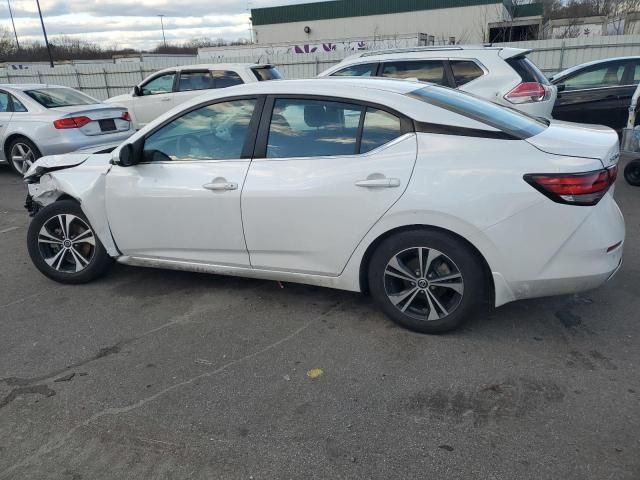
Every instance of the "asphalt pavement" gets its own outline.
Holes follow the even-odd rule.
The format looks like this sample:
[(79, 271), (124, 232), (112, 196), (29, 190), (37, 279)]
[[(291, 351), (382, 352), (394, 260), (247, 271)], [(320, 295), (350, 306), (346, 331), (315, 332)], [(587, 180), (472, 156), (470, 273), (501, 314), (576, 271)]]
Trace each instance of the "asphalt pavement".
[(115, 266), (106, 277), (88, 285), (66, 286), (49, 281), (31, 265), (25, 239), (29, 219), (23, 206), (26, 189), (21, 179), (0, 165), (0, 479), (98, 480), (103, 479), (556, 479), (639, 480), (640, 471), (640, 190), (618, 180), (615, 194), (628, 222), (624, 264), (617, 277), (600, 289), (577, 295), (516, 302), (482, 315), (455, 332), (438, 336), (420, 335), (395, 326), (364, 295), (293, 284), (189, 273)]

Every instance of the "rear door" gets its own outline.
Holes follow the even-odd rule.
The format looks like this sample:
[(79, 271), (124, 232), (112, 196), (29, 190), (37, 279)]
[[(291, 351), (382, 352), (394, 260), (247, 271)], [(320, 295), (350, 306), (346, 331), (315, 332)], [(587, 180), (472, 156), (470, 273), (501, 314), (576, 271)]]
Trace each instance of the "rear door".
[(553, 112), (553, 118), (580, 123), (601, 124), (619, 130), (624, 126), (627, 106), (625, 99), (629, 87), (624, 85), (625, 69), (629, 61), (620, 61), (607, 62), (582, 69), (554, 82), (563, 91), (559, 92)]
[(263, 114), (255, 154), (248, 173), (242, 196), (243, 226), (253, 268), (338, 276), (344, 268), (350, 255), (367, 232), (403, 193), (408, 183), (416, 157), (416, 139), (409, 123), (396, 114), (346, 100), (314, 96), (280, 96), (270, 98)]
[(172, 108), (174, 105), (174, 99), (173, 95), (176, 72), (165, 72), (150, 79), (140, 86), (142, 95), (133, 98), (134, 111), (137, 122), (137, 127), (141, 128), (161, 115)]
[[(12, 112), (10, 96), (6, 91), (0, 90), (0, 145), (4, 145), (5, 141), (5, 132), (10, 121), (12, 116)], [(0, 149), (0, 159), (4, 159), (5, 155), (3, 149)]]

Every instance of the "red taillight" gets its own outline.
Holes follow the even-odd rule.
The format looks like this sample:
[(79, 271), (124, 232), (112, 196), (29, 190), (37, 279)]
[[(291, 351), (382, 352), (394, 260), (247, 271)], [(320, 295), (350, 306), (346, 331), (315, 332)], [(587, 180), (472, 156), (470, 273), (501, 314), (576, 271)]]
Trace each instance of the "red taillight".
[(81, 116), (77, 117), (70, 117), (56, 120), (52, 123), (56, 129), (65, 129), (80, 128), (92, 121), (91, 119), (85, 116)]
[(122, 119), (126, 121), (131, 121), (131, 119), (130, 115), (128, 111), (124, 111), (121, 116), (121, 120)]
[(522, 82), (506, 94), (504, 98), (514, 104), (537, 102), (548, 99), (550, 90), (539, 82)]
[(596, 171), (574, 174), (528, 174), (524, 176), (524, 180), (539, 191), (552, 200), (558, 203), (589, 206), (597, 204), (606, 193), (615, 180), (617, 172), (617, 166), (610, 168)]

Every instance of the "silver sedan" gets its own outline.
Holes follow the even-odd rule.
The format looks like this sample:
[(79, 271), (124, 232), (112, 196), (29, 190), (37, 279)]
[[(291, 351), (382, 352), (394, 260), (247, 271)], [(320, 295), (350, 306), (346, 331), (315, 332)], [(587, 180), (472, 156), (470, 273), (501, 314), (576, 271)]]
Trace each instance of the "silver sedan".
[(119, 143), (135, 132), (126, 108), (105, 104), (83, 93), (68, 87), (38, 84), (0, 85), (0, 162), (5, 161), (19, 174), (26, 172), (32, 163), (41, 156), (59, 154), (109, 143)]

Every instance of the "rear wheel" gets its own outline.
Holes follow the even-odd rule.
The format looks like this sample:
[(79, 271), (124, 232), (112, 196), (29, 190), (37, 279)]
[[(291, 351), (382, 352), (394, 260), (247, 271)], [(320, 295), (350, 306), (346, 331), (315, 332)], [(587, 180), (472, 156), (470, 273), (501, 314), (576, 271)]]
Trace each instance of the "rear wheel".
[(640, 159), (631, 160), (627, 165), (624, 170), (624, 176), (626, 181), (631, 185), (636, 186), (640, 186)]
[(63, 200), (49, 205), (38, 212), (32, 221), (28, 230), (27, 239), (29, 254), (35, 266), (46, 276), (61, 283), (83, 283), (91, 281), (104, 273), (112, 263), (112, 259), (107, 253), (78, 204), (71, 200)]
[(12, 169), (18, 174), (23, 175), (36, 160), (42, 156), (36, 145), (25, 137), (20, 137), (13, 140), (9, 145), (7, 150), (9, 163)]
[(440, 231), (424, 229), (400, 233), (383, 241), (373, 254), (369, 267), (369, 286), (373, 297), (391, 319), (409, 329), (425, 333), (437, 333), (454, 329), (470, 316), (485, 297), (486, 287), (481, 263), (476, 254), (466, 243), (454, 236)]

